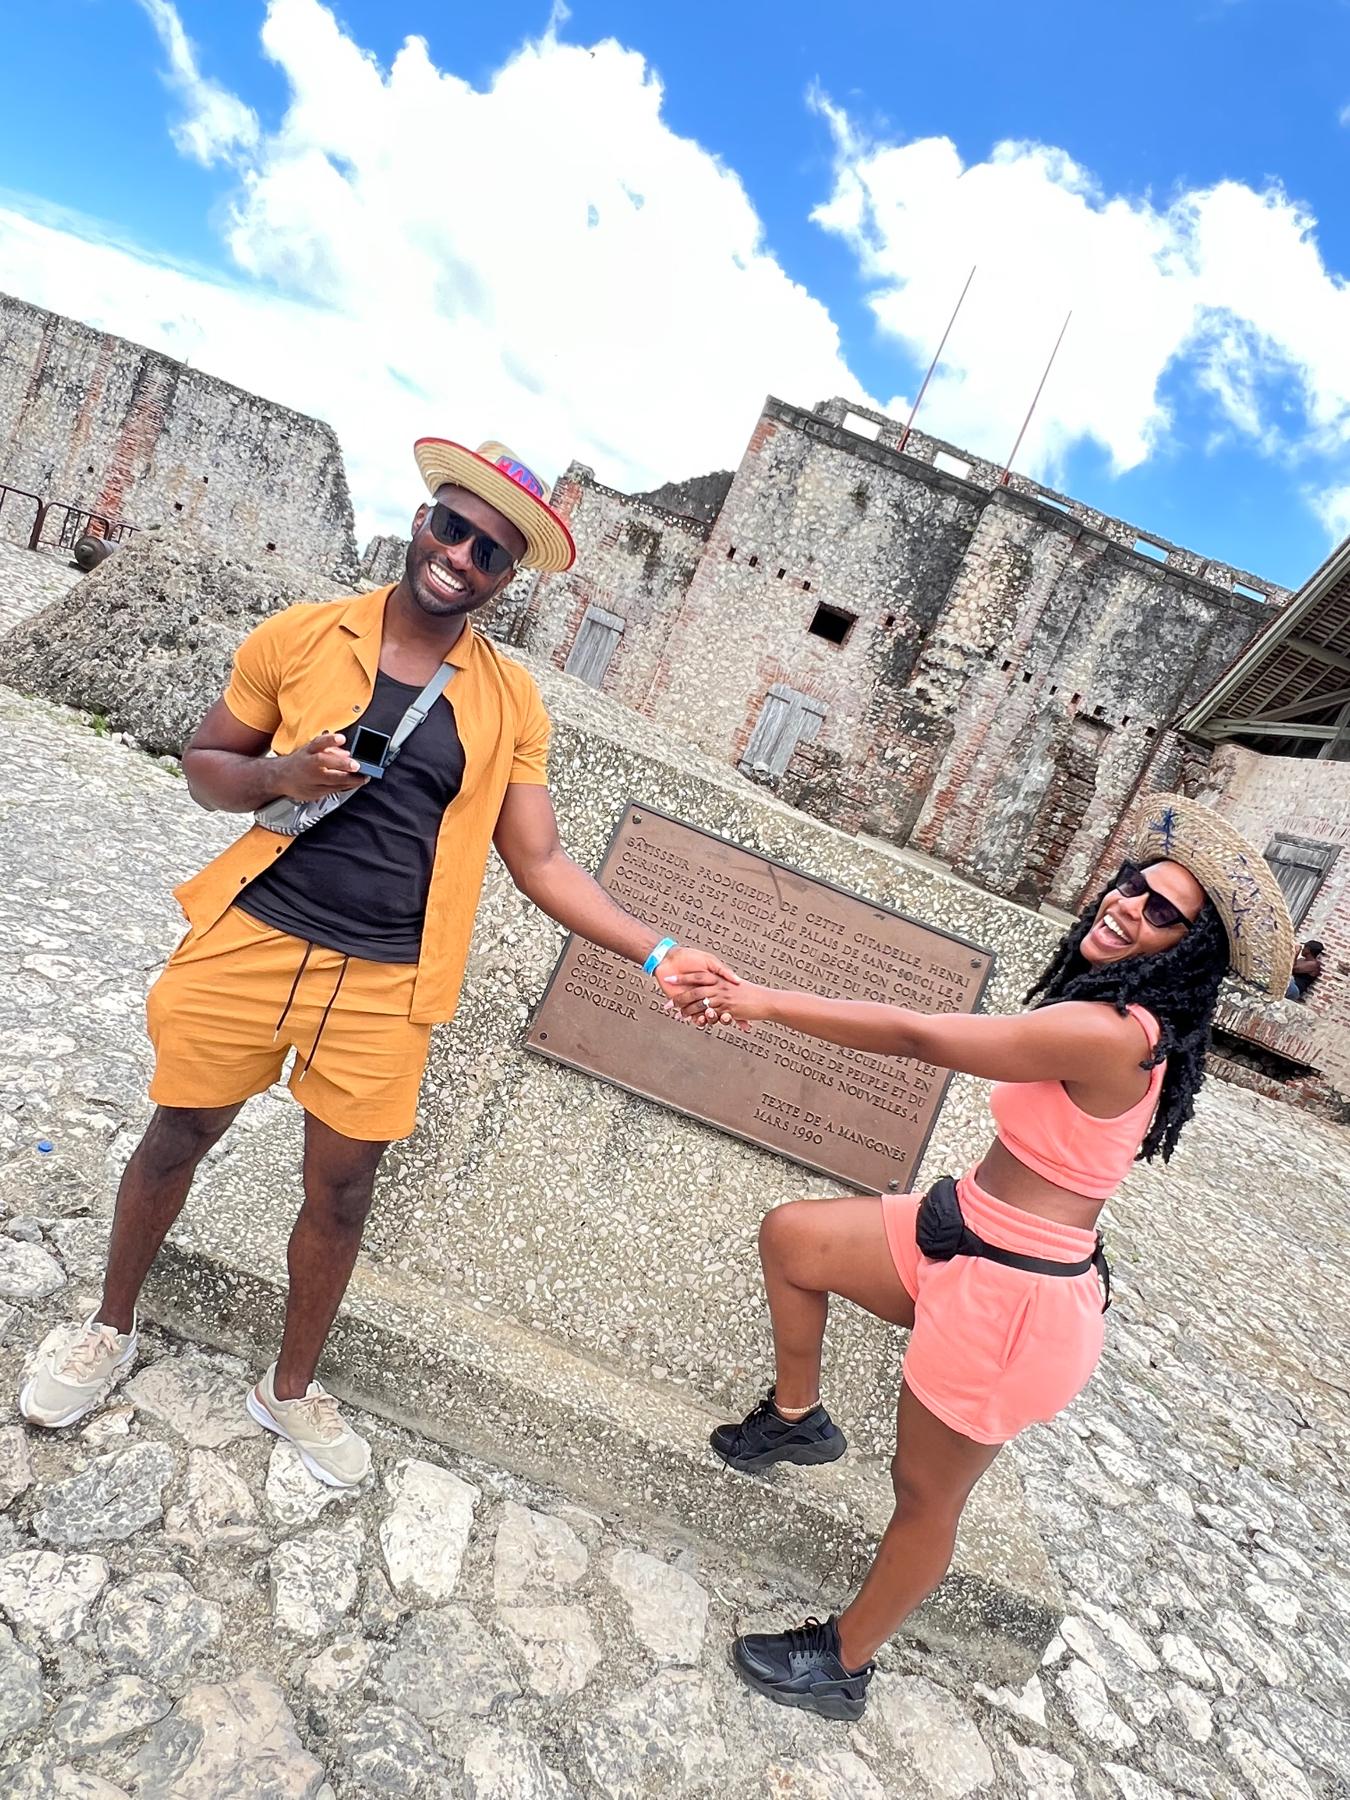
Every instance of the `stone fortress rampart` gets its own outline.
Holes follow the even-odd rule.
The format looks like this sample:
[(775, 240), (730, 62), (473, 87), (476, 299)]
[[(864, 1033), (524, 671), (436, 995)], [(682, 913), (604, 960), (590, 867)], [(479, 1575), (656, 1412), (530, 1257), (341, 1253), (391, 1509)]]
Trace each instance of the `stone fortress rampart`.
[[(228, 553), (264, 560), (270, 555), (350, 581), (357, 567), (352, 508), (340, 446), (332, 427), (147, 348), (0, 294), (0, 485), (145, 528), (184, 525)], [(34, 524), (34, 504), (13, 492), (0, 507), (0, 539), (26, 543)]]
[(1094, 874), (1102, 846), (1137, 787), (1171, 785), (1184, 753), (1166, 725), (1213, 681), (1287, 596), (1272, 583), (1165, 542), (1015, 475), (1003, 486), (998, 470), (918, 432), (899, 450), (900, 424), (834, 399), (809, 412), (770, 398), (719, 507), (695, 518), (603, 486), (573, 464), (556, 494), (581, 547), (574, 571), (542, 580), (504, 605), (493, 628), (762, 779), (795, 804), (827, 820), (924, 851), (997, 893), (1072, 909)]

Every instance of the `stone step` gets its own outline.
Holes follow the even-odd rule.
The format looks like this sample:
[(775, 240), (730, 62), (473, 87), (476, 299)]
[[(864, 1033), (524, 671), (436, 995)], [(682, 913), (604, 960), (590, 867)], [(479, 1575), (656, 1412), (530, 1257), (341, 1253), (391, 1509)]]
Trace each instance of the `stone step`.
[[(809, 1470), (781, 1467), (765, 1477), (745, 1478), (728, 1472), (707, 1449), (708, 1431), (722, 1417), (683, 1389), (639, 1379), (363, 1255), (332, 1333), (321, 1374), (338, 1396), (445, 1444), (563, 1487), (600, 1508), (666, 1521), (819, 1586), (821, 1613), (839, 1606), (859, 1582), (891, 1513), (889, 1471), (850, 1452), (839, 1464)], [(955, 1650), (991, 1681), (1022, 1682), (1033, 1672), (1063, 1613), (1060, 1589), (1030, 1518), (1011, 1459), (1002, 1459), (979, 1486), (965, 1515), (952, 1572), (910, 1623), (907, 1633), (922, 1643)], [(285, 1293), (285, 1239), (224, 1205), (218, 1188), (205, 1206), (197, 1200), (160, 1253), (143, 1298), (147, 1315), (198, 1340), (251, 1357), (262, 1368), (280, 1339)]]

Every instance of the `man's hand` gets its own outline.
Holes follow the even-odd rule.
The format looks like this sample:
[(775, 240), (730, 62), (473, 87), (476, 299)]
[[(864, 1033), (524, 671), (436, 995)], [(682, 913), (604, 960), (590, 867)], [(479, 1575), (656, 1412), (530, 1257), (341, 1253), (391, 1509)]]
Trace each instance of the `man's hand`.
[(741, 979), (728, 967), (710, 953), (691, 946), (676, 946), (663, 957), (655, 972), (655, 980), (673, 994), (685, 981), (709, 983), (716, 981), (737, 985)]
[[(734, 1023), (744, 1029), (752, 1022), (769, 1018), (775, 990), (744, 981), (733, 975), (729, 981), (720, 974), (681, 973), (674, 976), (666, 986), (670, 995), (666, 1009), (701, 1027)], [(673, 952), (663, 962), (657, 974), (662, 974)], [(721, 965), (713, 964), (720, 971)]]
[(345, 737), (340, 733), (325, 732), (318, 735), (300, 749), (278, 759), (272, 773), (282, 793), (298, 801), (316, 801), (336, 792), (350, 792), (366, 784), (368, 778), (357, 773), (358, 765), (345, 750)]
[[(669, 1013), (679, 1012), (685, 1019), (703, 1025), (719, 1022), (719, 1011), (708, 1011), (701, 1003), (694, 1007), (691, 996), (696, 992), (740, 991), (745, 986), (740, 977), (710, 953), (690, 946), (677, 946), (664, 956), (653, 977), (669, 996), (665, 1010)], [(731, 1023), (734, 1015), (721, 1010), (720, 1023)], [(738, 1020), (740, 1029), (748, 1028)]]

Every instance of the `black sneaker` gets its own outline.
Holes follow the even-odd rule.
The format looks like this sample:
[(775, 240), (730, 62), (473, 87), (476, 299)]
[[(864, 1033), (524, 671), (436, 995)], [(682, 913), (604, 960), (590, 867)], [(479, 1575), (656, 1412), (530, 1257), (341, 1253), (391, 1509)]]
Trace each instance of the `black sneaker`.
[(785, 1461), (807, 1466), (836, 1461), (847, 1450), (847, 1440), (820, 1404), (799, 1420), (786, 1420), (774, 1407), (775, 1388), (771, 1386), (763, 1400), (739, 1423), (716, 1427), (709, 1437), (712, 1449), (724, 1462), (739, 1472), (752, 1472)]
[(837, 1621), (832, 1614), (824, 1623), (809, 1617), (804, 1626), (779, 1633), (737, 1636), (730, 1651), (733, 1665), (749, 1685), (778, 1704), (806, 1709), (831, 1720), (855, 1721), (862, 1716), (866, 1703), (866, 1691), (876, 1665), (871, 1664), (851, 1675), (840, 1661)]

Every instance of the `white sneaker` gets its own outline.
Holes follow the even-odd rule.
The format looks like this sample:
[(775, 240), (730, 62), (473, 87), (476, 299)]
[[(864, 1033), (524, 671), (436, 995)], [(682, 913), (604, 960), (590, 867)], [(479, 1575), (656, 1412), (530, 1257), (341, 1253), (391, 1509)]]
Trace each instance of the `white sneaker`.
[(301, 1399), (279, 1400), (274, 1392), (275, 1362), (246, 1399), (247, 1410), (257, 1423), (295, 1445), (307, 1470), (319, 1480), (332, 1487), (354, 1487), (364, 1480), (370, 1469), (370, 1445), (344, 1421), (337, 1400), (313, 1380)]
[(131, 1332), (123, 1334), (92, 1316), (81, 1325), (56, 1327), (39, 1345), (17, 1399), (20, 1413), (29, 1422), (50, 1429), (73, 1424), (98, 1407), (133, 1366), (138, 1351), (138, 1331), (135, 1316)]

